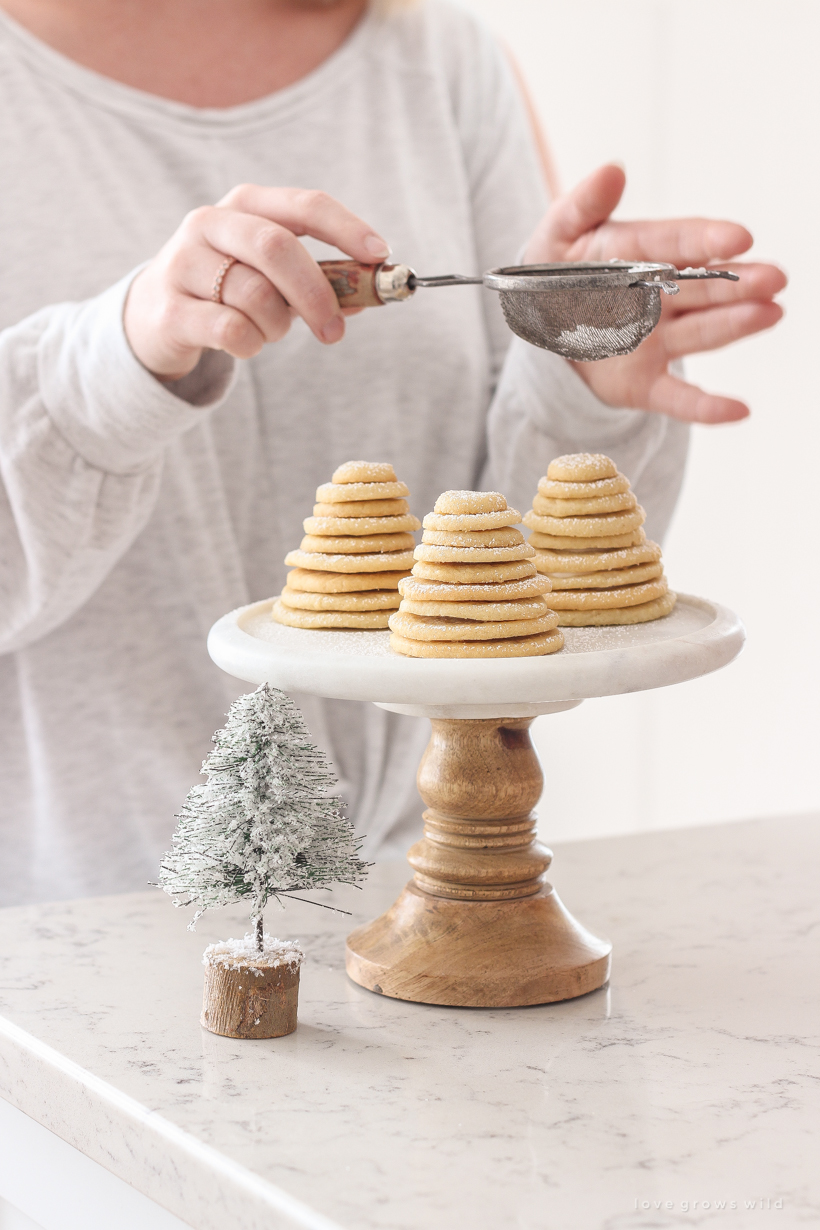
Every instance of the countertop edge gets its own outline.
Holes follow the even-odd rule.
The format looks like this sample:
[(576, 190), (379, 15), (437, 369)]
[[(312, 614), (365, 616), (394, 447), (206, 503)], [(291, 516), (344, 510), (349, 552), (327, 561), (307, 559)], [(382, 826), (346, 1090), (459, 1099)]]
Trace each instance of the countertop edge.
[(291, 1196), (54, 1050), (0, 1015), (0, 1096), (143, 1194), (199, 1230), (223, 1230), (228, 1223), (250, 1230), (343, 1230), (338, 1224)]

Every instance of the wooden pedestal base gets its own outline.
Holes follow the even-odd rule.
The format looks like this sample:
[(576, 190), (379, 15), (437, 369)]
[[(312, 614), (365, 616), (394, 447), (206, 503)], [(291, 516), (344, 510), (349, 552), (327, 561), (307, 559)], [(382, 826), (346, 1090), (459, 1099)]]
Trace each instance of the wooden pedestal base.
[(426, 804), (425, 835), (407, 856), (416, 873), (389, 912), (348, 936), (346, 962), (350, 977), (365, 988), (396, 998), (450, 1006), (505, 1007), (551, 1002), (583, 995), (608, 981), (611, 946), (588, 933), (565, 909), (544, 876), (553, 855), (534, 838), (536, 818), (532, 809), (542, 793), (543, 776), (529, 733), (532, 718), (467, 720), (434, 718), (432, 737), (419, 768), (418, 787)]

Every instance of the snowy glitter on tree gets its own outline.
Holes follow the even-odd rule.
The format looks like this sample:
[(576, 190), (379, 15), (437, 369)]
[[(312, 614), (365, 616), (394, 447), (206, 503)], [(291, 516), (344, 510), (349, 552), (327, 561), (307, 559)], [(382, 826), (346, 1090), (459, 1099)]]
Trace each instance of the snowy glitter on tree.
[(257, 948), (263, 950), (262, 914), (268, 899), (337, 884), (358, 884), (364, 879), (367, 865), (358, 858), (360, 843), (354, 836), (352, 825), (342, 814), (342, 800), (326, 792), (337, 783), (322, 752), (311, 742), (301, 712), (284, 693), (264, 684), (254, 692), (241, 697), (232, 704), (225, 727), (213, 735), (214, 747), (201, 768), (209, 781), (192, 787), (181, 809), (171, 851), (162, 860), (158, 884), (173, 898), (176, 906), (198, 906), (190, 930), (205, 910), (248, 899), (256, 926)]

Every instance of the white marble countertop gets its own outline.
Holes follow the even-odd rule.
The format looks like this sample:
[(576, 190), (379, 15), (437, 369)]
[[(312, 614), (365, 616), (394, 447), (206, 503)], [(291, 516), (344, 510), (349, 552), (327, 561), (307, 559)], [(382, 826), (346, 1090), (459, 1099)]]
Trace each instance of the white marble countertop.
[(377, 868), (363, 894), (338, 894), (336, 901), (356, 908), (354, 921), (300, 904), (269, 916), (270, 930), (304, 941), (310, 957), (303, 971), (299, 1029), (290, 1038), (243, 1043), (207, 1034), (199, 1027), (203, 945), (240, 929), (238, 910), (207, 915), (194, 936), (161, 892), (0, 912), (0, 1095), (199, 1230), (266, 1230), (298, 1226), (363, 1230), (621, 1230), (685, 1226), (808, 1226), (820, 1223), (820, 1063), (820, 911), (817, 876), (820, 825), (816, 819), (748, 823), (580, 843), (557, 848), (552, 880), (575, 917), (615, 942), (611, 988), (562, 1004), (511, 1010), (446, 1009), (377, 998), (346, 979), (342, 938), (351, 925), (389, 905), (407, 874), (404, 864)]

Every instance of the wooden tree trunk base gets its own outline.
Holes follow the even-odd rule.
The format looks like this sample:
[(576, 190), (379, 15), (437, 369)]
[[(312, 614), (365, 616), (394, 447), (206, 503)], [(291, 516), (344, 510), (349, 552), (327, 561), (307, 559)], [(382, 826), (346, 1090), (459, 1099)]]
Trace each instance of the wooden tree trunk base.
[(216, 1034), (233, 1038), (252, 1039), (274, 1038), (292, 1033), (296, 1028), (300, 970), (298, 965), (283, 964), (274, 968), (262, 966), (258, 973), (250, 963), (232, 968), (206, 964), (202, 1015), (200, 1019), (203, 1027)]
[(553, 1002), (582, 995), (603, 986), (609, 979), (611, 945), (592, 936), (568, 912), (548, 883), (536, 894), (510, 901), (464, 901), (429, 895), (410, 881), (388, 913), (349, 934), (345, 963), (350, 977), (364, 988), (395, 998), (436, 1005), (482, 1007), (511, 1007)]

